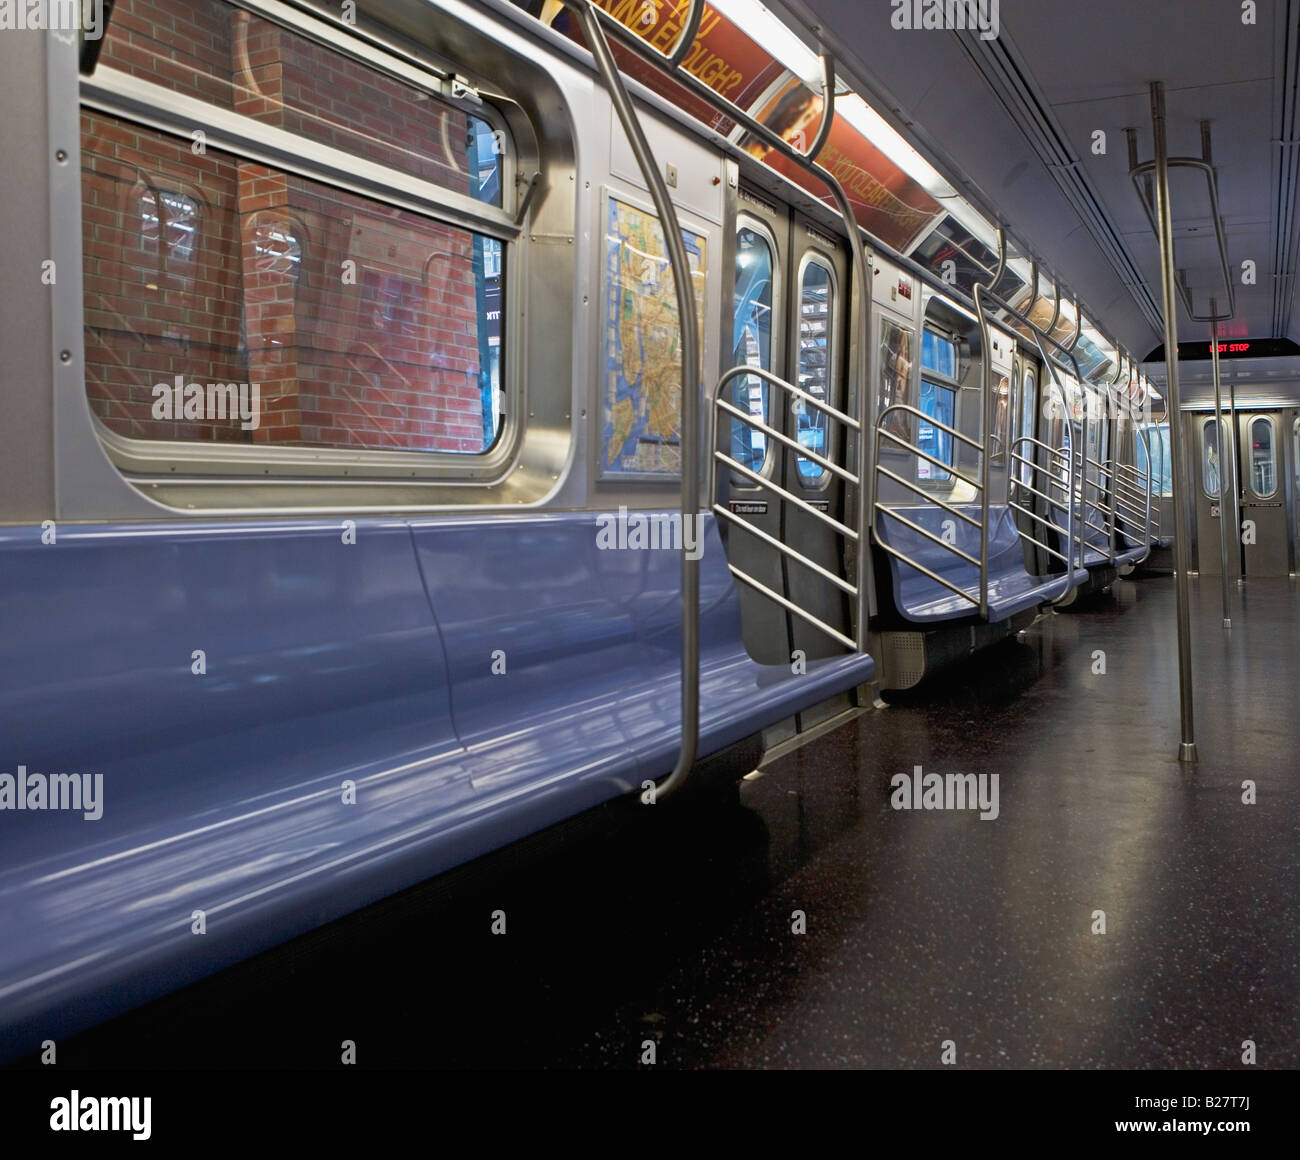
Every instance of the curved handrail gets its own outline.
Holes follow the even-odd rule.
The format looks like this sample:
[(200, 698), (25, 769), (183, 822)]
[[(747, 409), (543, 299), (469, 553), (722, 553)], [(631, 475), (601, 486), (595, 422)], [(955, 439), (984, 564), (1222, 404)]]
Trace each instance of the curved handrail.
[[(1067, 443), (1068, 453), (1062, 457), (1066, 463), (1065, 496), (1066, 527), (1065, 531), (1067, 586), (1059, 600), (1064, 600), (1076, 586), (1073, 574), (1076, 568), (1082, 568), (1083, 552), (1082, 522), (1083, 508), (1082, 495), (1080, 494), (1079, 525), (1076, 529), (1075, 510), (1075, 497), (1076, 485), (1073, 423), (1070, 416), (1069, 400), (1054, 368), (1049, 367), (1048, 386), (1057, 392), (1063, 418), (1063, 435)], [(1072, 544), (1075, 552), (1074, 564), (1069, 559)], [(1086, 449), (1086, 411), (1083, 444)], [(1047, 473), (1055, 479), (1055, 472), (1049, 469)], [(1040, 447), (1048, 446), (1035, 440)], [(1039, 342), (1041, 352), (1045, 355)]]
[[(789, 560), (794, 561), (857, 602), (863, 593), (866, 579), (867, 554), (858, 531), (816, 507), (782, 485), (715, 447), (710, 460), (710, 496), (718, 494), (718, 466), (724, 465), (767, 492), (805, 512), (857, 548), (855, 580), (852, 584), (721, 504), (713, 502), (710, 509), (719, 518), (736, 525)], [(723, 373), (712, 391), (714, 414), (721, 412), (797, 452), (801, 457), (829, 471), (860, 490), (860, 477), (826, 457), (818, 454), (765, 421), (722, 397), (729, 384), (740, 378), (757, 377), (795, 399), (815, 407), (850, 430), (860, 433), (860, 424), (853, 417), (761, 367), (740, 364)], [(860, 652), (859, 642), (729, 562), (728, 567), (734, 578), (801, 619), (851, 651)]]
[[(699, 733), (699, 560), (688, 530), (699, 521), (699, 414), (700, 410), (698, 329), (693, 278), (674, 205), (661, 172), (643, 132), (636, 111), (621, 78), (592, 0), (563, 0), (579, 16), (587, 42), (648, 187), (661, 225), (673, 275), (681, 342), (681, 426), (682, 610), (681, 701), (682, 735), (678, 756), (670, 775), (656, 787), (656, 797), (668, 796), (685, 784), (695, 764)], [(694, 528), (697, 542), (702, 529)]]

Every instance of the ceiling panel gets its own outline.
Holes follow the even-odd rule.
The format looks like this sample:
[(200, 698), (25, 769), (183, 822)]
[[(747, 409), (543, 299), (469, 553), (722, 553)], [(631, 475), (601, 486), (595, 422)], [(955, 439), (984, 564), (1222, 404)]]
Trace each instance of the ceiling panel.
[[(855, 0), (786, 0), (780, 5), (807, 24), (822, 26), (824, 39), (884, 106), (913, 127), (916, 140), (955, 177), (962, 178), (1050, 263), (1097, 314), (1101, 324), (1141, 356), (1161, 337), (1141, 312), (1128, 284), (1136, 281), (1115, 263), (1120, 252), (1160, 303), (1160, 254), (1130, 180), (1125, 128), (1137, 128), (1139, 160), (1153, 156), (1149, 82), (1159, 79), (1165, 84), (1170, 154), (1200, 157), (1200, 120), (1209, 120), (1240, 313), (1229, 331), (1263, 337), (1274, 332), (1274, 286), (1290, 287), (1296, 270), (1273, 271), (1279, 200), (1288, 234), (1294, 227), (1287, 199), (1278, 199), (1284, 173), (1277, 144), (1284, 96), (1294, 101), (1296, 67), (1285, 68), (1296, 0), (1259, 0), (1256, 25), (1243, 25), (1236, 0), (1000, 0), (999, 58), (1012, 61), (1015, 91), (1000, 87), (962, 45), (963, 33), (893, 30), (890, 3)], [(1171, 196), (1181, 266), (1187, 267), (1199, 311), (1221, 279), (1204, 183), (1192, 174), (1174, 174)], [(1043, 129), (1028, 131), (1008, 112), (1026, 90), (1047, 118), (1049, 141), (1062, 143), (1078, 166), (1067, 183), (1044, 154)], [(1066, 195), (1064, 188), (1082, 188), (1100, 209), (1110, 247)], [(1242, 286), (1239, 263), (1248, 258), (1256, 263), (1256, 286)], [(1094, 129), (1107, 132), (1107, 152), (1097, 157), (1090, 149)], [(1183, 337), (1204, 337), (1208, 329), (1182, 319)]]

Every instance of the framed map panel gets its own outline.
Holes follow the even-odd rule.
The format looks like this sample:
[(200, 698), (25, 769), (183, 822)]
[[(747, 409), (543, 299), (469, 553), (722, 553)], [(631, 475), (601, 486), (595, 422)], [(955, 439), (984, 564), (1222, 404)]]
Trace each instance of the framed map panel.
[[(611, 193), (606, 199), (602, 326), (600, 428), (598, 435), (598, 477), (602, 479), (663, 479), (681, 476), (680, 422), (681, 380), (680, 330), (674, 281), (658, 216)], [(692, 271), (702, 350), (705, 309), (706, 237), (683, 226), (681, 233)]]

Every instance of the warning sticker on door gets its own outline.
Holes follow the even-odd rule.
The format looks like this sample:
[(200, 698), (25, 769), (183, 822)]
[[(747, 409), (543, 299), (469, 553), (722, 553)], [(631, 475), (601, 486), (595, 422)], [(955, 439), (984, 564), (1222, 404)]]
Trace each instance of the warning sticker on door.
[(729, 509), (736, 514), (752, 514), (761, 515), (767, 513), (768, 505), (766, 501), (734, 501), (729, 501)]

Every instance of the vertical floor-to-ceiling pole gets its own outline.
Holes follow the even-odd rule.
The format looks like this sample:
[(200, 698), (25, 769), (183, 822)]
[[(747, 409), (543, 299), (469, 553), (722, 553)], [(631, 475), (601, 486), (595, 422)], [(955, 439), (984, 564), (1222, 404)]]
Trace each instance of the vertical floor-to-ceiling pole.
[[(1218, 438), (1219, 525), (1220, 529), (1221, 552), (1222, 622), (1224, 628), (1231, 628), (1230, 601), (1229, 550), (1230, 539), (1235, 543), (1235, 536), (1229, 532), (1229, 506), (1226, 501), (1229, 490), (1228, 479), (1228, 451), (1231, 445), (1227, 437), (1227, 431), (1223, 421), (1217, 321), (1211, 321), (1211, 347), (1216, 427)], [(1210, 298), (1210, 315), (1217, 315), (1217, 304), (1215, 298)]]
[(1184, 761), (1196, 761), (1189, 605), (1189, 529), (1186, 462), (1182, 446), (1182, 418), (1178, 377), (1177, 300), (1174, 243), (1170, 201), (1163, 83), (1153, 82), (1150, 89), (1155, 147), (1157, 209), (1165, 328), (1165, 347), (1175, 519), (1176, 611), (1179, 668), (1181, 740), (1178, 757)]
[(1229, 399), (1228, 432), (1232, 454), (1227, 457), (1231, 470), (1230, 490), (1232, 509), (1232, 520), (1234, 551), (1234, 573), (1237, 578), (1238, 588), (1243, 584), (1243, 549), (1241, 539), (1241, 519), (1240, 504), (1242, 493), (1240, 482), (1240, 457), (1237, 427), (1237, 413), (1235, 393), (1235, 375), (1231, 375), (1229, 381)]

